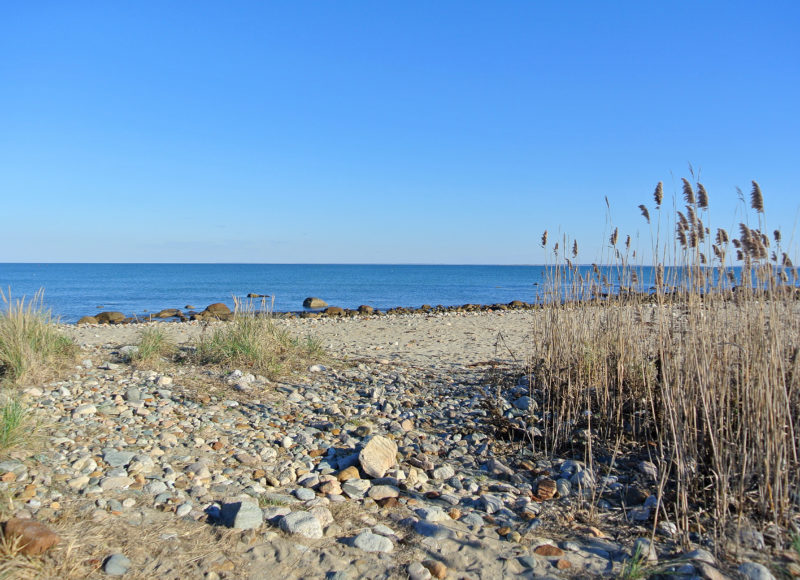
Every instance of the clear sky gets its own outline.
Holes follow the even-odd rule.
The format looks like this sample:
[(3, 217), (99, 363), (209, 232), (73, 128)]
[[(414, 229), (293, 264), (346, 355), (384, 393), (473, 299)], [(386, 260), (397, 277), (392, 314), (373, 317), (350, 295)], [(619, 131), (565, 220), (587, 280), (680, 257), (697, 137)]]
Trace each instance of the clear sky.
[[(769, 229), (782, 228), (786, 239), (796, 229), (800, 207), (800, 5), (797, 1), (617, 2), (403, 2), (37, 1), (0, 3), (0, 261), (443, 263), (523, 264), (546, 261), (538, 241), (544, 229), (578, 238), (581, 263), (597, 262), (611, 228), (649, 241), (650, 231), (639, 214), (638, 203), (651, 206), (654, 186), (663, 179), (668, 200), (678, 192), (692, 162), (710, 194), (712, 226), (732, 227), (742, 219), (735, 187), (748, 191), (754, 178), (764, 191)], [(609, 223), (604, 196), (612, 205)]]

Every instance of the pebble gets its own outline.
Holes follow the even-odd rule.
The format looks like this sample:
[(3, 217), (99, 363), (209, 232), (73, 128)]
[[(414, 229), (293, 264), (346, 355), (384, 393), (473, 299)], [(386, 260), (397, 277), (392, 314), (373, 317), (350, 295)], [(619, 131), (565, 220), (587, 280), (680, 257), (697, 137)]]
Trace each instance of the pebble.
[(295, 534), (312, 539), (317, 539), (322, 538), (323, 534), (322, 526), (320, 522), (312, 513), (301, 511), (294, 511), (282, 517), (279, 522), (280, 529), (288, 533)]

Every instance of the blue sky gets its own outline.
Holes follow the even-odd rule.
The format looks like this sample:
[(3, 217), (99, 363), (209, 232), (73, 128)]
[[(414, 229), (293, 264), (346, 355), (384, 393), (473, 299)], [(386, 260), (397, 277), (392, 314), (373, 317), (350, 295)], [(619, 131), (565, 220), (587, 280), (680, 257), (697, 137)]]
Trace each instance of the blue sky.
[[(281, 2), (7, 2), (0, 6), (0, 203), (0, 261), (439, 263), (542, 263), (546, 258), (538, 243), (544, 229), (578, 238), (581, 263), (601, 260), (610, 228), (649, 242), (651, 232), (639, 215), (638, 204), (652, 205), (652, 190), (663, 179), (668, 199), (677, 192), (691, 162), (711, 195), (711, 225), (730, 228), (743, 218), (735, 190), (758, 180), (765, 194), (768, 225), (791, 237), (800, 215), (800, 147), (800, 5), (796, 2)], [(609, 222), (604, 197), (612, 204)]]

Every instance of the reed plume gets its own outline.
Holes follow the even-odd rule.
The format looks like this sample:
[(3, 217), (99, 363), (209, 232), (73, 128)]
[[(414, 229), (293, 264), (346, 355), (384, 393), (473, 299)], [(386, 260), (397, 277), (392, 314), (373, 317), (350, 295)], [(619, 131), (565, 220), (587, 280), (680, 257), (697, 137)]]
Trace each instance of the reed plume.
[(618, 228), (615, 228), (614, 232), (611, 235), (609, 239), (611, 246), (615, 246), (617, 242), (618, 234)]
[(751, 207), (759, 213), (764, 213), (764, 206), (762, 193), (759, 184), (754, 180), (752, 181), (751, 202)]
[(682, 178), (683, 186), (683, 193), (686, 204), (694, 205), (696, 202), (695, 195), (690, 182), (686, 178)]
[(543, 248), (547, 246), (548, 231), (546, 230), (545, 229), (541, 237), (541, 245)]
[(709, 204), (709, 200), (707, 192), (705, 188), (702, 183), (697, 182), (697, 193), (698, 201), (697, 205), (702, 209), (707, 209)]
[(647, 208), (644, 204), (640, 204), (639, 207), (641, 214), (646, 220), (649, 225), (650, 222), (650, 217), (649, 212)]
[(660, 208), (663, 198), (663, 182), (658, 182), (654, 192), (654, 199), (657, 209)]

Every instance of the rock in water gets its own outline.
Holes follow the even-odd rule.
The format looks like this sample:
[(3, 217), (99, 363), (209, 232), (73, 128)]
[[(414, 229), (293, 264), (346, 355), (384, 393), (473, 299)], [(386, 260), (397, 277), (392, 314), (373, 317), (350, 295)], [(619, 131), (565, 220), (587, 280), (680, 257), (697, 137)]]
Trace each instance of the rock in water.
[(383, 436), (377, 435), (371, 438), (359, 454), (359, 460), (361, 467), (365, 473), (372, 477), (377, 478), (383, 477), (386, 473), (396, 462), (396, 456), (398, 448), (395, 442)]
[(215, 303), (208, 306), (205, 310), (205, 312), (217, 316), (222, 315), (226, 315), (231, 314), (231, 310), (223, 303)]
[(319, 298), (315, 297), (307, 297), (303, 303), (303, 307), (315, 309), (320, 308), (324, 308), (329, 305), (324, 301)]

